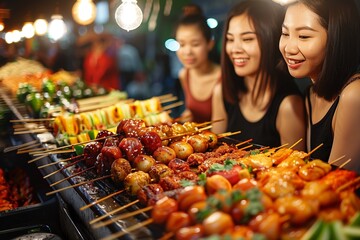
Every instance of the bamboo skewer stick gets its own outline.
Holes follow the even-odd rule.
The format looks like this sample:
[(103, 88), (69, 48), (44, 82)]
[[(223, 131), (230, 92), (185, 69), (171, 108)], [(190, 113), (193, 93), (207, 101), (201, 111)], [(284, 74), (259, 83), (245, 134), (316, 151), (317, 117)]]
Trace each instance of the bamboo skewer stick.
[(150, 210), (153, 209), (153, 206), (149, 206), (138, 210), (120, 215), (117, 216), (106, 221), (99, 223), (93, 225), (93, 228), (97, 229), (98, 228), (106, 226), (115, 222), (119, 220), (122, 220), (136, 215)]
[(35, 119), (25, 118), (23, 119), (17, 119), (11, 120), (9, 121), (14, 123), (21, 122), (35, 122), (48, 121), (52, 121), (55, 119), (53, 118), (43, 118)]
[(93, 224), (100, 221), (105, 218), (109, 216), (125, 209), (128, 207), (133, 205), (139, 202), (139, 200), (135, 200), (135, 201), (129, 203), (125, 205), (123, 205), (123, 206), (113, 210), (114, 211), (111, 211), (89, 222), (89, 224)]
[(181, 106), (185, 103), (182, 101), (177, 102), (172, 104), (167, 105), (163, 107), (163, 111), (169, 110), (176, 107)]
[[(100, 99), (95, 99), (92, 101), (84, 102), (80, 102), (78, 101), (77, 103), (80, 109), (81, 108), (86, 106), (90, 106), (99, 105), (108, 104), (112, 105), (117, 103), (120, 102), (121, 102), (121, 100), (114, 98), (106, 97), (108, 98)], [(86, 100), (90, 100), (90, 98), (88, 99), (83, 99)]]
[(222, 138), (231, 136), (236, 135), (241, 133), (241, 131), (238, 131), (234, 132), (229, 132), (221, 134), (218, 135), (218, 138)]
[(67, 177), (58, 181), (54, 183), (50, 184), (50, 187), (52, 187), (60, 183), (76, 176), (80, 175), (85, 172), (87, 171), (95, 168), (95, 166), (92, 166), (77, 173)]
[(38, 133), (44, 133), (49, 131), (49, 129), (32, 129), (34, 130), (19, 131), (12, 133), (15, 135), (23, 134)]
[(37, 123), (24, 123), (26, 124), (14, 123), (16, 124), (12, 124), (14, 125), (12, 126), (15, 131), (15, 129), (28, 128), (32, 128), (34, 126), (38, 126)]
[(341, 186), (337, 189), (336, 190), (337, 193), (339, 193), (350, 187), (351, 187), (351, 186), (356, 184), (356, 187), (360, 182), (360, 176), (351, 181)]
[(129, 232), (133, 231), (150, 224), (153, 223), (153, 219), (150, 218), (150, 219), (144, 221), (136, 224), (130, 227), (123, 230), (123, 231), (112, 234), (111, 235), (101, 239), (102, 240), (110, 240), (119, 238), (123, 236)]
[(47, 196), (51, 195), (55, 193), (59, 193), (58, 192), (72, 188), (73, 188), (84, 185), (89, 183), (93, 183), (92, 182), (104, 179), (111, 177), (111, 175), (108, 175), (104, 176), (93, 179), (83, 182), (82, 182), (69, 186), (59, 189), (46, 193)]
[[(76, 151), (73, 148), (71, 149), (61, 150), (50, 152), (45, 152), (48, 150), (42, 151), (50, 155), (58, 154), (69, 153), (73, 153)], [(39, 152), (31, 152), (31, 155), (36, 156), (40, 156), (44, 154), (40, 152)]]
[(304, 139), (300, 138), (299, 140), (289, 147), (289, 149), (292, 149), (294, 147)]
[(44, 148), (43, 147), (39, 148), (35, 148), (26, 150), (19, 150), (18, 149), (17, 154), (29, 153), (30, 154), (35, 151), (45, 150), (48, 148)]
[(264, 146), (266, 147), (262, 147), (256, 150), (261, 151), (271, 148), (269, 146)]
[(322, 146), (323, 146), (323, 143), (322, 143), (316, 147), (307, 154), (307, 156), (309, 156), (318, 149)]
[(52, 172), (52, 173), (49, 174), (44, 176), (43, 178), (45, 179), (55, 174), (60, 172), (65, 169), (76, 164), (77, 163), (82, 161), (85, 159), (79, 159), (81, 160), (77, 160), (64, 166), (57, 170)]
[(14, 133), (22, 132), (26, 131), (37, 130), (45, 130), (49, 131), (49, 129), (44, 126), (39, 126), (35, 127), (30, 127), (18, 128), (14, 128)]
[(196, 126), (199, 127), (210, 124), (218, 122), (224, 121), (224, 119), (219, 119), (217, 120), (209, 121), (197, 124)]
[(242, 142), (236, 144), (235, 146), (238, 147), (245, 144), (250, 142), (254, 140), (253, 139), (250, 139), (246, 140)]
[(339, 166), (340, 170), (342, 168), (352, 160), (350, 159), (349, 159), (343, 163)]
[(117, 101), (111, 101), (113, 102), (108, 102), (93, 104), (94, 105), (83, 106), (79, 107), (78, 110), (79, 113), (84, 112), (90, 111), (94, 110), (108, 107), (114, 105), (115, 102), (119, 102)]
[(168, 94), (161, 95), (156, 97), (160, 99), (160, 101), (161, 101), (165, 99), (173, 97), (173, 94), (170, 93)]
[(72, 149), (71, 150), (67, 150), (59, 151), (52, 153), (48, 153), (40, 154), (40, 153), (33, 156), (39, 156), (36, 158), (34, 158), (28, 161), (28, 163), (31, 163), (39, 160), (52, 154), (66, 153), (70, 153), (75, 151)]
[(64, 146), (40, 152), (34, 152), (34, 154), (36, 154), (51, 153), (58, 150), (62, 149), (71, 148), (74, 146), (86, 144), (92, 142), (101, 140), (105, 140), (105, 139), (110, 137), (119, 136), (116, 134), (114, 135), (109, 136), (105, 137), (99, 138), (96, 139), (83, 142), (81, 142), (74, 144)]
[(131, 102), (134, 100), (132, 99), (122, 99), (117, 96), (103, 95), (105, 96), (99, 96), (83, 99), (78, 99), (76, 102), (79, 107), (87, 105), (91, 105), (99, 103), (108, 102), (114, 102), (118, 103), (125, 102)]
[(342, 155), (342, 156), (334, 160), (327, 162), (331, 165), (339, 161), (345, 157), (345, 155)]
[(289, 144), (287, 143), (284, 144), (278, 147), (272, 148), (275, 152), (277, 149), (280, 149), (285, 147)]
[(246, 146), (242, 148), (238, 149), (240, 150), (243, 150), (253, 147), (253, 145), (250, 145)]
[(28, 161), (28, 163), (31, 163), (46, 157), (50, 154), (45, 153), (45, 154), (38, 156), (38, 157)]
[(91, 203), (80, 208), (81, 212), (82, 211), (103, 201), (119, 194), (123, 192), (125, 190), (120, 190), (118, 191), (113, 193), (97, 200)]
[(5, 153), (19, 149), (20, 149), (27, 146), (34, 144), (38, 142), (38, 140), (33, 140), (35, 141), (31, 141), (20, 145), (9, 147), (4, 149), (4, 153)]
[(72, 157), (65, 159), (57, 161), (47, 164), (43, 165), (38, 167), (38, 169), (44, 168), (50, 166), (61, 163), (61, 162), (65, 162), (69, 161), (74, 160), (80, 157), (83, 157), (83, 155), (77, 155), (79, 156)]
[(167, 240), (171, 239), (174, 235), (174, 233), (172, 232), (167, 232), (169, 233), (165, 233), (159, 240)]
[(160, 102), (161, 104), (174, 101), (175, 101), (179, 99), (175, 96), (165, 99), (160, 99)]
[(32, 149), (41, 145), (43, 143), (39, 142), (34, 144), (33, 144), (19, 148), (18, 151), (29, 150), (27, 149)]

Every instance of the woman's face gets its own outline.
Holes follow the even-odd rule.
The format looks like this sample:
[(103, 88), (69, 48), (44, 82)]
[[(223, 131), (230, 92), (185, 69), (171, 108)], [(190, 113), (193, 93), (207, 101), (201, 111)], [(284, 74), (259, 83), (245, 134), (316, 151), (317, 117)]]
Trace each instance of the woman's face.
[(288, 66), (288, 69), (291, 75), (296, 78), (310, 77), (314, 81), (316, 80), (321, 70), (324, 61), (327, 38), (327, 32), (325, 28), (321, 26), (318, 15), (313, 12), (304, 5), (300, 3), (291, 6), (287, 9), (282, 29), (282, 35), (280, 39), (279, 46), (281, 52)]
[(180, 44), (180, 48), (178, 49), (177, 54), (178, 58), (185, 68), (195, 68), (200, 67), (204, 62), (208, 61), (208, 54), (211, 49), (213, 45), (212, 41), (208, 42), (197, 25), (187, 25), (185, 26), (179, 26), (176, 32), (176, 41)]
[(233, 64), (236, 75), (243, 77), (256, 76), (259, 70), (260, 61), (261, 57), (261, 53), (258, 40), (255, 29), (251, 20), (246, 14), (241, 14), (243, 15), (236, 16), (230, 19), (229, 26), (226, 35), (226, 52), (228, 56)]

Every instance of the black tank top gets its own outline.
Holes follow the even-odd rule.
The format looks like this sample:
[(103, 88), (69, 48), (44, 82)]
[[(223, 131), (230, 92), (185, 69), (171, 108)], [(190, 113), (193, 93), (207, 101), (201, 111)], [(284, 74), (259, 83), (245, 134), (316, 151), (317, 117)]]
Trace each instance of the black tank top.
[(309, 109), (310, 133), (310, 150), (315, 148), (321, 144), (323, 144), (323, 146), (316, 150), (311, 156), (314, 158), (319, 159), (323, 161), (328, 162), (333, 142), (333, 137), (332, 122), (339, 100), (339, 95), (336, 99), (324, 117), (317, 123), (313, 125), (312, 118), (312, 110), (310, 98), (310, 87), (307, 93), (307, 98)]
[(301, 94), (295, 83), (291, 82), (285, 83), (287, 84), (282, 84), (278, 87), (274, 97), (268, 109), (263, 117), (259, 121), (255, 122), (250, 122), (246, 120), (241, 111), (238, 104), (233, 105), (224, 100), (225, 109), (227, 113), (228, 119), (227, 126), (227, 130), (232, 132), (241, 130), (241, 133), (231, 137), (240, 141), (244, 141), (249, 139), (253, 139), (252, 143), (258, 144), (263, 146), (276, 147), (281, 145), (280, 135), (276, 127), (276, 119), (280, 105), (284, 98), (290, 95), (297, 95), (301, 96)]
[[(309, 108), (310, 132), (310, 146), (311, 150), (315, 148), (321, 144), (323, 144), (323, 146), (316, 150), (311, 156), (313, 158), (319, 159), (323, 161), (328, 162), (330, 155), (333, 143), (333, 137), (332, 121), (339, 102), (340, 96), (338, 96), (324, 117), (317, 123), (313, 125), (312, 118), (312, 109), (310, 99), (310, 88), (308, 88), (306, 99), (307, 99)], [(354, 81), (360, 79), (360, 76), (356, 75), (348, 81), (344, 88), (349, 84)]]

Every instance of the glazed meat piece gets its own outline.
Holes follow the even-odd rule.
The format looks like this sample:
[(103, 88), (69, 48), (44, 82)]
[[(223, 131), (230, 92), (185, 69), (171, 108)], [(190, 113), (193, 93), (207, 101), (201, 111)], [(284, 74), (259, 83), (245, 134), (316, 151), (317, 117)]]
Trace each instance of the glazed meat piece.
[(87, 167), (91, 167), (95, 164), (97, 156), (101, 151), (103, 144), (100, 142), (92, 142), (87, 144), (86, 144), (83, 151), (84, 152), (84, 156), (85, 164)]
[(195, 183), (199, 180), (198, 176), (195, 172), (191, 171), (184, 171), (177, 174), (177, 175), (180, 179), (184, 179), (192, 181)]
[(202, 152), (206, 152), (209, 146), (207, 138), (206, 138), (201, 135), (193, 135), (188, 138), (187, 141), (192, 147), (194, 152), (197, 153)]
[(144, 149), (139, 139), (135, 138), (123, 138), (120, 143), (119, 146), (119, 147), (123, 153), (124, 153), (127, 159), (128, 160), (132, 163), (138, 155), (142, 154), (144, 153)]
[(145, 186), (149, 184), (151, 180), (149, 174), (141, 171), (137, 171), (127, 175), (124, 180), (124, 187), (127, 192), (132, 195), (136, 195), (138, 191), (144, 187)]
[(230, 153), (236, 150), (238, 150), (236, 146), (225, 144), (227, 143), (224, 143), (221, 145), (216, 149), (215, 148), (215, 152), (220, 154), (222, 155), (226, 153)]
[(159, 184), (163, 189), (165, 191), (175, 190), (176, 189), (181, 188), (180, 180), (182, 180), (176, 176), (166, 176), (162, 178), (161, 178), (159, 182)]
[(106, 175), (110, 173), (111, 167), (112, 162), (111, 162), (101, 153), (100, 152), (96, 158), (96, 161), (94, 165), (95, 165), (97, 175), (102, 176)]
[(122, 157), (122, 153), (120, 149), (116, 146), (103, 146), (102, 150), (101, 148), (101, 153), (107, 158), (112, 161), (118, 158)]
[(202, 164), (198, 166), (198, 171), (201, 172), (205, 172), (215, 163), (223, 164), (226, 159), (227, 158), (219, 157), (211, 157), (213, 158), (209, 158), (205, 160)]
[(150, 155), (153, 154), (156, 149), (162, 146), (162, 142), (160, 137), (156, 132), (152, 131), (148, 131), (146, 132), (140, 136), (141, 143), (143, 144), (144, 148), (146, 153)]
[(168, 167), (174, 171), (176, 173), (182, 172), (185, 171), (189, 171), (190, 169), (190, 168), (189, 164), (185, 161), (181, 159), (177, 158), (175, 158), (169, 162)]
[(153, 152), (153, 156), (158, 163), (168, 164), (170, 161), (176, 158), (176, 154), (174, 150), (171, 148), (167, 146), (162, 146), (158, 148)]
[(205, 161), (206, 157), (205, 153), (194, 153), (190, 155), (187, 159), (188, 164), (191, 166), (196, 166), (200, 165)]
[(148, 184), (140, 189), (137, 193), (138, 200), (139, 200), (141, 204), (147, 206), (151, 206), (155, 204), (158, 200), (165, 196), (164, 194), (164, 190), (162, 188), (159, 184)]
[(170, 176), (174, 174), (174, 171), (164, 164), (154, 164), (156, 165), (152, 166), (149, 172), (149, 174), (152, 180), (156, 181), (154, 182), (159, 182), (161, 178), (165, 177), (166, 176)]
[(118, 146), (120, 142), (120, 138), (115, 136), (111, 136), (111, 137), (106, 138), (104, 144), (104, 146), (116, 146), (116, 147)]
[(210, 131), (206, 130), (207, 131), (202, 131), (200, 135), (206, 139), (207, 139), (208, 144), (208, 148), (213, 149), (217, 146), (218, 142), (218, 138), (216, 134)]
[(120, 122), (117, 127), (117, 133), (122, 135), (126, 137), (139, 137), (143, 131), (146, 126), (145, 122), (143, 120), (139, 119), (125, 119)]
[(112, 180), (117, 184), (118, 184), (122, 183), (127, 175), (130, 174), (132, 169), (130, 164), (129, 161), (123, 158), (117, 158), (119, 159), (115, 159), (111, 166), (111, 168)]
[[(97, 139), (98, 139), (111, 136), (116, 135), (112, 132), (107, 130), (100, 130), (97, 135), (96, 138)], [(105, 141), (103, 140), (98, 140), (101, 141)]]

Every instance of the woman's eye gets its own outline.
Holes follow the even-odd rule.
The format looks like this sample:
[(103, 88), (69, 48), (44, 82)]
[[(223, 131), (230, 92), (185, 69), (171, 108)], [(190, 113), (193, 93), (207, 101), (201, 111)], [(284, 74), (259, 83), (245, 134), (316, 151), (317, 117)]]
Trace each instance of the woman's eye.
[(302, 39), (306, 39), (310, 38), (310, 36), (304, 35), (300, 35), (299, 38)]
[(244, 38), (243, 40), (244, 42), (248, 42), (254, 40), (254, 38)]
[(287, 37), (289, 36), (289, 34), (284, 32), (283, 31), (281, 35)]

